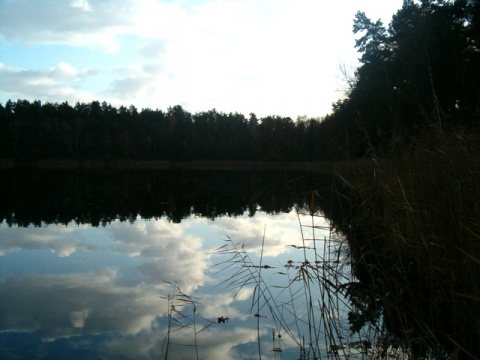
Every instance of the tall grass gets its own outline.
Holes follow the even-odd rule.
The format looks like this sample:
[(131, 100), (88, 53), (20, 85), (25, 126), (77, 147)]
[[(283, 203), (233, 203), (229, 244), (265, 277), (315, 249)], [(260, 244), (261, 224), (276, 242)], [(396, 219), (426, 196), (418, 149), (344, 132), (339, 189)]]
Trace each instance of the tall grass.
[[(235, 245), (224, 251), (231, 251), (232, 257), (227, 263), (241, 265), (231, 279), (231, 285), (242, 287), (254, 283), (258, 295), (255, 305), (262, 301), (272, 314), (277, 330), (288, 334), (298, 346), (301, 359), (317, 359), (327, 356), (347, 356), (355, 345), (359, 345), (362, 355), (369, 358), (389, 358), (476, 359), (480, 357), (480, 135), (456, 130), (442, 134), (392, 142), (390, 151), (386, 154), (372, 153), (371, 161), (356, 163), (349, 174), (339, 174), (331, 189), (314, 191), (307, 211), (299, 214), (302, 244), (295, 245), (301, 252), (296, 260), (284, 265), (287, 271), (276, 273), (287, 278), (283, 291), (289, 294), (288, 301), (279, 302), (260, 275), (262, 267), (257, 268), (246, 254), (244, 246)], [(332, 220), (328, 238), (319, 238), (320, 228), (315, 222), (325, 214)], [(345, 235), (346, 241), (338, 241), (337, 232)], [(352, 332), (358, 336), (346, 341)]]
[[(254, 288), (249, 314), (257, 320), (258, 358), (273, 353), (275, 358), (316, 359), (362, 358), (367, 359), (479, 359), (480, 353), (480, 135), (456, 132), (391, 144), (393, 149), (386, 154), (372, 153), (371, 161), (357, 162), (348, 173), (339, 173), (328, 189), (312, 190), (309, 203), (297, 209), (301, 237), (299, 242), (290, 244), (297, 252), (280, 268), (263, 257), (265, 234), (262, 240), (262, 255), (257, 258), (251, 255), (248, 245), (228, 238), (216, 253), (227, 257), (217, 265), (219, 273), (227, 275), (221, 283), (238, 291), (246, 287)], [(169, 301), (176, 299), (194, 308), (195, 300), (178, 291)], [(267, 331), (271, 334), (271, 346), (261, 339)]]
[[(354, 354), (365, 357), (374, 357), (376, 350), (371, 346), (379, 332), (364, 329), (353, 337), (347, 322), (347, 313), (353, 310), (343, 294), (354, 281), (351, 275), (346, 241), (324, 220), (323, 214), (318, 208), (316, 192), (312, 192), (312, 199), (307, 210), (298, 208), (297, 211), (301, 235), (299, 243), (289, 245), (297, 250), (291, 256), (296, 260), (288, 260), (280, 269), (265, 263), (262, 254), (257, 261), (252, 257), (246, 244), (227, 239), (226, 244), (217, 250), (219, 254), (228, 256), (225, 260), (218, 264), (220, 274), (229, 274), (222, 282), (227, 286), (240, 290), (245, 287), (254, 287), (250, 312), (257, 320), (258, 340), (258, 359), (265, 353), (283, 353), (289, 359), (305, 359), (342, 358)], [(261, 348), (260, 329), (271, 328), (273, 348)], [(295, 351), (289, 344), (294, 343)], [(296, 352), (296, 358), (292, 351)]]
[(347, 185), (353, 213), (348, 224), (339, 226), (349, 239), (353, 271), (359, 282), (347, 290), (356, 310), (351, 313), (350, 320), (355, 330), (381, 318), (390, 337), (389, 342), (405, 345), (414, 356), (423, 356), (474, 359), (480, 358), (480, 140), (479, 134), (456, 131), (445, 135), (411, 139), (408, 145), (393, 144), (393, 151), (389, 155), (373, 154), (373, 161), (370, 166), (357, 167), (353, 176), (342, 176), (343, 184)]
[[(160, 297), (167, 300), (168, 307), (166, 332), (162, 348), (162, 354), (164, 359), (175, 358), (175, 353), (180, 348), (190, 347), (194, 349), (195, 359), (200, 360), (199, 353), (198, 334), (213, 325), (215, 322), (201, 317), (202, 322), (201, 327), (197, 317), (197, 307), (199, 304), (199, 299), (183, 292), (177, 283), (166, 282), (172, 286), (170, 294)], [(185, 339), (185, 330), (193, 335), (193, 343)], [(174, 334), (179, 332), (180, 336), (174, 338)]]

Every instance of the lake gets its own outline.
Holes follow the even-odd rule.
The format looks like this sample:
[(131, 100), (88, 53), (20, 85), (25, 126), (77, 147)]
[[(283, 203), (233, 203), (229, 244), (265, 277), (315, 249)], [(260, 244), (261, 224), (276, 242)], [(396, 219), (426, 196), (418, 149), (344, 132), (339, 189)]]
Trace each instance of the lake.
[(1, 197), (0, 256), (0, 351), (2, 359), (32, 358), (53, 359), (196, 359), (291, 359), (338, 356), (335, 343), (358, 344), (358, 338), (352, 337), (348, 329), (345, 300), (333, 291), (334, 286), (351, 280), (345, 242), (323, 217), (315, 190), (329, 185), (331, 176), (293, 171), (198, 171), (183, 169), (159, 170), (57, 170), (18, 168), (0, 172)]

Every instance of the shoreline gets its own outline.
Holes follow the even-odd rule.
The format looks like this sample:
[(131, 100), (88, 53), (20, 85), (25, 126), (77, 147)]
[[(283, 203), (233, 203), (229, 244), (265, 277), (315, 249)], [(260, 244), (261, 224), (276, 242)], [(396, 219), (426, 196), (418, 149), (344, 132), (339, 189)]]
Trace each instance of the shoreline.
[(208, 170), (276, 170), (280, 169), (289, 171), (300, 170), (327, 173), (332, 173), (336, 171), (343, 172), (351, 168), (352, 162), (344, 161), (333, 162), (329, 161), (293, 162), (265, 161), (239, 161), (217, 160), (178, 161), (156, 160), (85, 160), (81, 161), (75, 160), (51, 159), (40, 160), (32, 162), (21, 162), (10, 159), (0, 159), (0, 169), (10, 169), (22, 167), (45, 169), (121, 169), (172, 169), (176, 168), (181, 169)]

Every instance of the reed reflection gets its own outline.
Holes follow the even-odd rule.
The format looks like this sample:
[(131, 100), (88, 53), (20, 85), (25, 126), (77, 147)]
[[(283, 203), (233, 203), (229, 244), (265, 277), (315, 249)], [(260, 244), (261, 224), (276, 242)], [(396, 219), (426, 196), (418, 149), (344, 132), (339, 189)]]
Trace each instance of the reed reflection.
[[(235, 295), (235, 289), (216, 286), (213, 251), (227, 235), (250, 244), (253, 254), (261, 253), (261, 239), (267, 233), (266, 255), (280, 264), (291, 249), (287, 246), (298, 239), (295, 199), (304, 199), (308, 175), (299, 176), (305, 183), (279, 181), (279, 174), (266, 175), (266, 179), (254, 173), (176, 172), (115, 171), (108, 176), (103, 172), (74, 172), (18, 169), (13, 173), (0, 179), (11, 191), (2, 190), (7, 201), (2, 206), (4, 223), (0, 225), (1, 271), (2, 280), (0, 290), (3, 301), (0, 305), (0, 347), (7, 358), (16, 356), (31, 357), (42, 353), (51, 358), (62, 356), (92, 358), (123, 356), (127, 358), (144, 359), (163, 357), (165, 353), (164, 340), (168, 333), (168, 316), (172, 308), (166, 300), (174, 283), (187, 294), (200, 299), (197, 310), (199, 326), (211, 325), (200, 333), (196, 351), (213, 359), (232, 359), (256, 353), (254, 345), (258, 335), (248, 306), (254, 289), (248, 286)], [(194, 341), (190, 327), (177, 330), (171, 345), (177, 359), (191, 359)], [(261, 330), (262, 337), (268, 337), (268, 327)], [(177, 177), (179, 173), (186, 175), (189, 180)], [(230, 319), (224, 323), (217, 320), (222, 317)], [(19, 181), (20, 174), (26, 176)]]

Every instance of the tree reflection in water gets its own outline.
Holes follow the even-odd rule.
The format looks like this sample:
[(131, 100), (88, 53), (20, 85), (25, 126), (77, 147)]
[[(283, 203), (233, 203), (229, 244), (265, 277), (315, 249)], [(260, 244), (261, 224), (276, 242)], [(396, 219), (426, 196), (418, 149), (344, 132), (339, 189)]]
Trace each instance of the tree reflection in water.
[[(284, 359), (306, 359), (350, 356), (383, 357), (387, 352), (402, 357), (412, 350), (418, 351), (418, 338), (409, 333), (401, 336), (410, 306), (417, 306), (412, 291), (380, 285), (381, 274), (395, 275), (394, 261), (379, 256), (378, 248), (362, 248), (361, 233), (351, 226), (357, 216), (351, 202), (353, 195), (330, 176), (295, 172), (144, 170), (66, 171), (22, 168), (1, 172), (0, 190), (3, 201), (0, 210), (4, 224), (0, 227), (2, 262), (0, 345), (4, 354), (34, 357), (37, 350), (56, 355), (62, 346), (78, 356), (92, 358), (122, 356), (140, 359), (164, 357), (167, 343), (170, 358), (193, 358), (207, 355), (214, 359), (280, 356)], [(212, 251), (225, 236), (231, 237), (213, 256)], [(213, 286), (220, 281), (223, 277), (223, 286)], [(436, 343), (441, 352), (443, 343)]]

